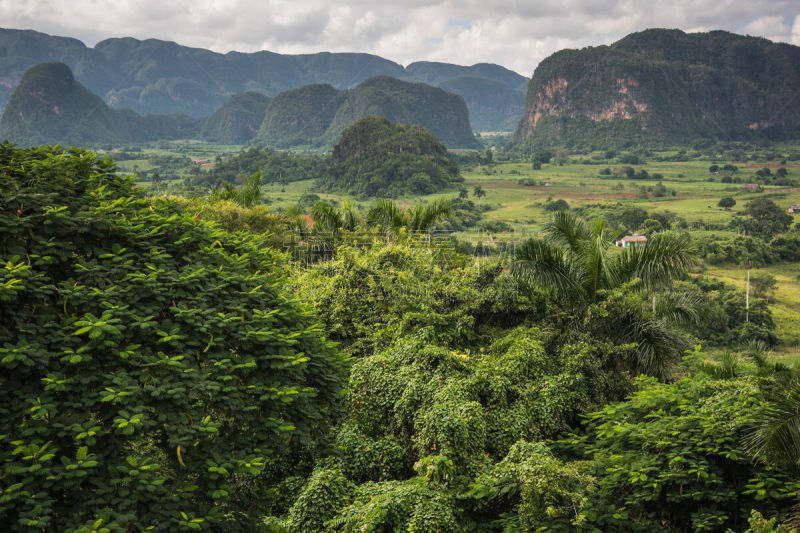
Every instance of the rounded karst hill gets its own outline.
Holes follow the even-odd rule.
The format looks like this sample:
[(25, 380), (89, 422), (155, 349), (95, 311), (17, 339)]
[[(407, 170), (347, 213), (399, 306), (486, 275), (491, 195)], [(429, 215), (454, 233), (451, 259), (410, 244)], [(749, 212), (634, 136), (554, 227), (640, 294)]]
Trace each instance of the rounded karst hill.
[(264, 118), (267, 107), (271, 99), (267, 96), (253, 91), (249, 91), (232, 95), (221, 108), (205, 120), (202, 128), (201, 135), (206, 140), (223, 144), (241, 144), (249, 142), (257, 133)]
[(421, 125), (431, 132), (449, 148), (479, 148), (480, 146), (473, 134), (469, 119), (469, 113), (463, 97), (424, 83), (407, 82), (386, 76), (377, 76), (364, 81), (354, 89), (347, 91), (347, 97), (337, 111), (325, 135), (326, 141), (333, 143), (345, 129), (359, 119), (370, 115), (383, 116), (396, 123)]
[(343, 98), (343, 93), (328, 84), (313, 84), (282, 92), (274, 97), (268, 105), (259, 130), (254, 142), (277, 148), (287, 148), (295, 146), (314, 144), (328, 128)]
[(394, 124), (384, 117), (371, 116), (360, 119), (346, 129), (333, 149), (333, 168), (330, 174), (318, 180), (319, 189), (344, 191), (362, 197), (396, 197), (409, 194), (428, 194), (448, 188), (454, 183), (462, 181), (457, 166), (450, 157), (444, 144), (422, 126)]
[(49, 144), (65, 144), (82, 145), (97, 142), (117, 142), (126, 140), (128, 136), (112, 110), (99, 98), (75, 80), (69, 67), (62, 63), (55, 62), (36, 65), (27, 71), (7, 104), (0, 123), (0, 138), (24, 145)]

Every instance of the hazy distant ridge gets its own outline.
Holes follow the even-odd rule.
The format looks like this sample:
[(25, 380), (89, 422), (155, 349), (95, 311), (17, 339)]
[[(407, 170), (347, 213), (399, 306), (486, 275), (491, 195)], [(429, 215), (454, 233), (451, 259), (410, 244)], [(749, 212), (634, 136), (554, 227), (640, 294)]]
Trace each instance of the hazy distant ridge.
[(510, 106), (506, 95), (496, 110), (490, 105), (487, 112), (486, 100), (491, 95), (475, 87), (463, 94), (470, 112), (476, 106), (473, 128), (490, 131), (519, 118), (524, 105), (524, 86), (528, 79), (498, 65), (480, 64), (467, 67), (443, 63), (421, 62), (410, 64), (408, 68), (375, 55), (356, 53), (327, 53), (285, 55), (265, 51), (252, 53), (231, 52), (224, 54), (153, 39), (114, 38), (102, 41), (90, 49), (77, 39), (53, 36), (30, 30), (0, 29), (0, 107), (5, 105), (27, 69), (39, 63), (58, 61), (69, 65), (78, 81), (113, 107), (131, 109), (140, 113), (182, 113), (195, 117), (209, 116), (222, 106), (230, 95), (253, 90), (271, 97), (285, 90), (316, 83), (327, 83), (338, 89), (353, 87), (368, 78), (381, 75), (439, 85), (464, 77), (488, 80), (501, 84), (503, 92), (507, 95), (517, 95), (516, 104)]

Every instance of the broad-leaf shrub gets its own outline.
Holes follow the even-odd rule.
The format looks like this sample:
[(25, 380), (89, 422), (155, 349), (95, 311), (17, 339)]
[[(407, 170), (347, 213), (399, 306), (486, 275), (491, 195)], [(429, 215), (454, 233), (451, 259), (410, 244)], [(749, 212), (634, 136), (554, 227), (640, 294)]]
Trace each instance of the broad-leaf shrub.
[(70, 531), (103, 527), (119, 531), (217, 529), (223, 521), (251, 531), (249, 513), (258, 513), (258, 503), (250, 498), (266, 466), (283, 460), (296, 449), (309, 445), (324, 431), (342, 381), (344, 362), (321, 335), (312, 318), (281, 290), (283, 255), (270, 251), (264, 238), (223, 231), (215, 225), (178, 212), (172, 204), (151, 204), (127, 179), (115, 175), (112, 163), (82, 150), (53, 148), (19, 149), (0, 144), (0, 480), (0, 524), (12, 531)]
[(588, 523), (599, 530), (652, 531), (722, 531), (728, 526), (739, 532), (746, 526), (751, 509), (757, 509), (770, 516), (785, 513), (794, 501), (800, 485), (788, 472), (753, 462), (744, 449), (743, 440), (762, 409), (763, 398), (754, 379), (743, 378), (716, 380), (702, 373), (671, 384), (662, 384), (651, 378), (640, 377), (637, 391), (627, 401), (608, 405), (601, 410), (588, 416), (585, 434), (560, 442), (587, 459), (582, 471), (595, 479), (580, 510)]

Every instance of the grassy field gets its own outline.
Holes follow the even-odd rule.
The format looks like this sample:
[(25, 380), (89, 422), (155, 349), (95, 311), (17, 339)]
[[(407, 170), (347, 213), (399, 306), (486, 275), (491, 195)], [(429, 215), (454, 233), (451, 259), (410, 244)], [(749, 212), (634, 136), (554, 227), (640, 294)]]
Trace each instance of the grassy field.
[[(789, 360), (800, 362), (800, 267), (795, 263), (783, 263), (776, 265), (770, 265), (751, 271), (751, 273), (758, 271), (773, 275), (777, 281), (777, 286), (768, 299), (776, 326), (776, 333), (783, 343), (776, 355)], [(746, 285), (747, 270), (739, 266), (729, 265), (721, 267), (706, 267), (705, 274), (710, 276), (738, 286), (744, 290)]]

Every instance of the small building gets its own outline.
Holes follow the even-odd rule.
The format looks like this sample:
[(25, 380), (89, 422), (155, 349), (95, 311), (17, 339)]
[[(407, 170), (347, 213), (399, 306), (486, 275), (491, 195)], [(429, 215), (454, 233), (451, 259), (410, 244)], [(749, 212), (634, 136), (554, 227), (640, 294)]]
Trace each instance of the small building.
[(210, 159), (193, 159), (192, 162), (194, 164), (200, 165), (209, 163), (210, 161)]
[(796, 205), (792, 205), (788, 208), (788, 212), (791, 214), (793, 214), (800, 213), (800, 204)]
[(616, 241), (616, 246), (626, 248), (630, 248), (640, 246), (644, 246), (647, 241), (647, 237), (643, 235), (634, 234), (632, 235), (628, 235), (624, 237), (620, 240)]
[(741, 189), (741, 191), (746, 192), (762, 192), (763, 190), (760, 184), (757, 184), (749, 183), (747, 184), (742, 184)]

